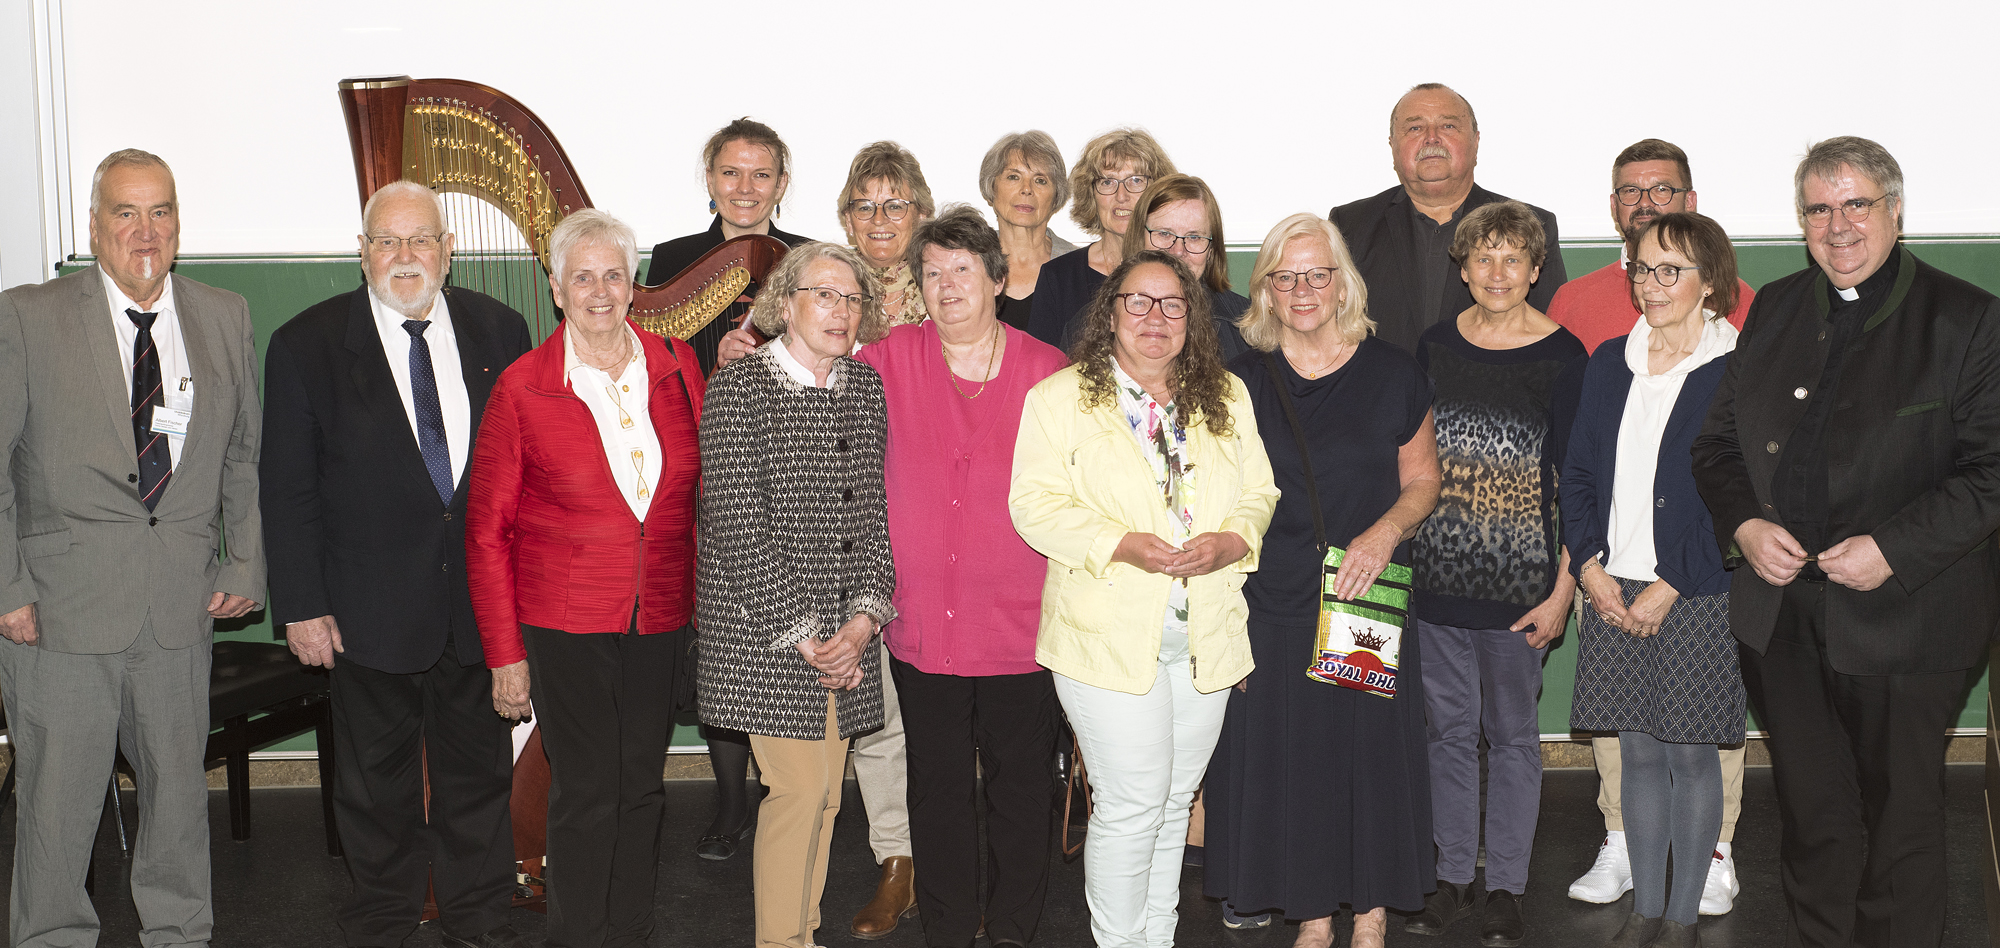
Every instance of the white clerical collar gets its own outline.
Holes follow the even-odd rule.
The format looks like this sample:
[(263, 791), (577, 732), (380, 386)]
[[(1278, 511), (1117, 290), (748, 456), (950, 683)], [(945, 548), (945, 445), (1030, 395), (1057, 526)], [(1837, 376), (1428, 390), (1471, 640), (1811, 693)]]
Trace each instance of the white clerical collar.
[(817, 382), (815, 373), (801, 362), (790, 352), (786, 343), (786, 337), (782, 335), (769, 343), (775, 361), (790, 377), (804, 387), (810, 388), (830, 386), (833, 380), (832, 372), (829, 371), (827, 386), (822, 386)]
[(1842, 300), (1850, 302), (1857, 300), (1860, 296), (1860, 292), (1858, 287), (1841, 288), (1837, 288), (1836, 292)]

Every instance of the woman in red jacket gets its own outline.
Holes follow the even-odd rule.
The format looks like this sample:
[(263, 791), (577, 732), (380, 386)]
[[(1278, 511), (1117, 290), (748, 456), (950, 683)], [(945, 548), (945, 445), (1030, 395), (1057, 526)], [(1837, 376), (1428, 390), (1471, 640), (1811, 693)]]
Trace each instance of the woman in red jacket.
[(704, 384), (689, 346), (641, 330), (627, 318), (638, 260), (632, 229), (602, 211), (585, 209), (564, 218), (550, 237), (551, 289), (566, 318), (559, 331), (500, 375), (474, 444), (467, 526), (468, 573), (498, 714), (516, 721), (529, 713), (531, 683), (551, 770), (548, 822), (549, 910), (547, 946), (578, 948), (645, 943), (651, 930), (663, 800), (661, 775), (673, 718), (672, 689), (692, 637), (695, 499), (700, 469), (696, 432)]

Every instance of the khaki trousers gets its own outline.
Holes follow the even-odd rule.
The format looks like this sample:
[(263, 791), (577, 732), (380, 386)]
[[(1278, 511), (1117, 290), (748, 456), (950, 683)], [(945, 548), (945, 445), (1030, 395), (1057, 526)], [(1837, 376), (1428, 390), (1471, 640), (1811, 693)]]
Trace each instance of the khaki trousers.
[(760, 806), (753, 846), (753, 873), (756, 945), (760, 948), (808, 948), (820, 923), (820, 904), (825, 883), (835, 820), (840, 807), (848, 741), (840, 738), (835, 699), (829, 691), (824, 740), (798, 740), (750, 734), (751, 748), (768, 794)]
[(852, 741), (854, 770), (869, 826), (869, 845), (878, 865), (891, 857), (912, 855), (907, 782), (908, 771), (905, 736), (899, 697), (890, 671), (892, 656), (885, 643), (879, 647), (885, 722), (880, 729), (855, 737)]
[[(1623, 831), (1621, 804), (1621, 761), (1617, 735), (1593, 737), (1591, 744), (1596, 768), (1600, 776), (1599, 808), (1604, 815), (1607, 831)], [(1733, 748), (1724, 747), (1718, 749), (1723, 781), (1723, 806), (1720, 842), (1732, 842), (1734, 828), (1741, 811), (1742, 791), (1745, 762), (1745, 746), (1739, 745)]]

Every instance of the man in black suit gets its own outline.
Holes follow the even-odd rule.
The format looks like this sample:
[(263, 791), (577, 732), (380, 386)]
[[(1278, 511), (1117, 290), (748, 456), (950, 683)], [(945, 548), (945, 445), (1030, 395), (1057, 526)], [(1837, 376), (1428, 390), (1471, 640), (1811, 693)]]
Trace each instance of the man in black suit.
[[(267, 353), (261, 502), (266, 542), (280, 549), (270, 560), (274, 615), (301, 662), (330, 668), (336, 780), (333, 805), (354, 888), (336, 918), (348, 946), (399, 946), (419, 922), (428, 882), (434, 889), (446, 945), (500, 947), (527, 943), (505, 923), (516, 872), (510, 816), (512, 749), (508, 724), (495, 713), (464, 571), (465, 473), (484, 404), (498, 375), (532, 345), (523, 317), (491, 297), (443, 285), (453, 245), (438, 196), (419, 184), (397, 181), (370, 197), (359, 242), (367, 285), (312, 306), (272, 334)], [(422, 776), (427, 766), (431, 790), (428, 821)]]
[(1795, 945), (1934, 946), (1942, 941), (1946, 886), (1942, 772), (1948, 734), (2000, 615), (1995, 533), (2000, 527), (2000, 299), (1923, 263), (1900, 244), (1904, 179), (1895, 159), (1875, 141), (1844, 136), (1812, 146), (1795, 175), (1796, 200), (1814, 267), (1775, 281), (1759, 292), (1693, 453), (1697, 481), (1727, 555), (1737, 561), (1730, 592), (1730, 626), (1740, 640), (1745, 684), (1768, 729), (1783, 828), (1782, 873)]
[[(1406, 92), (1392, 112), (1389, 140), (1399, 185), (1374, 196), (1334, 208), (1329, 215), (1346, 240), (1369, 292), (1369, 315), (1378, 322), (1377, 336), (1412, 352), (1421, 333), (1434, 323), (1455, 317), (1473, 305), (1473, 299), (1448, 252), (1458, 223), (1465, 214), (1483, 205), (1510, 200), (1474, 184), (1479, 138), (1477, 122), (1469, 101), (1440, 83), (1423, 83)], [(1550, 253), (1528, 297), (1529, 304), (1545, 314), (1556, 291), (1567, 279), (1559, 249), (1557, 222), (1552, 212), (1530, 206), (1543, 225)]]

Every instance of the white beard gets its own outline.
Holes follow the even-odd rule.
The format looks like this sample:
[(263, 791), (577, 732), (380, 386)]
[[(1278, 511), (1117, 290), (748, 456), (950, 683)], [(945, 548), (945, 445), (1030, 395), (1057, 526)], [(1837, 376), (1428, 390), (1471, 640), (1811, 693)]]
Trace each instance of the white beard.
[[(396, 311), (409, 318), (422, 318), (431, 311), (437, 294), (441, 288), (442, 280), (420, 270), (397, 271), (393, 270), (385, 274), (380, 281), (371, 275), (368, 282), (375, 295)], [(405, 295), (399, 295), (394, 289), (397, 273), (423, 275), (423, 280), (415, 290)]]

